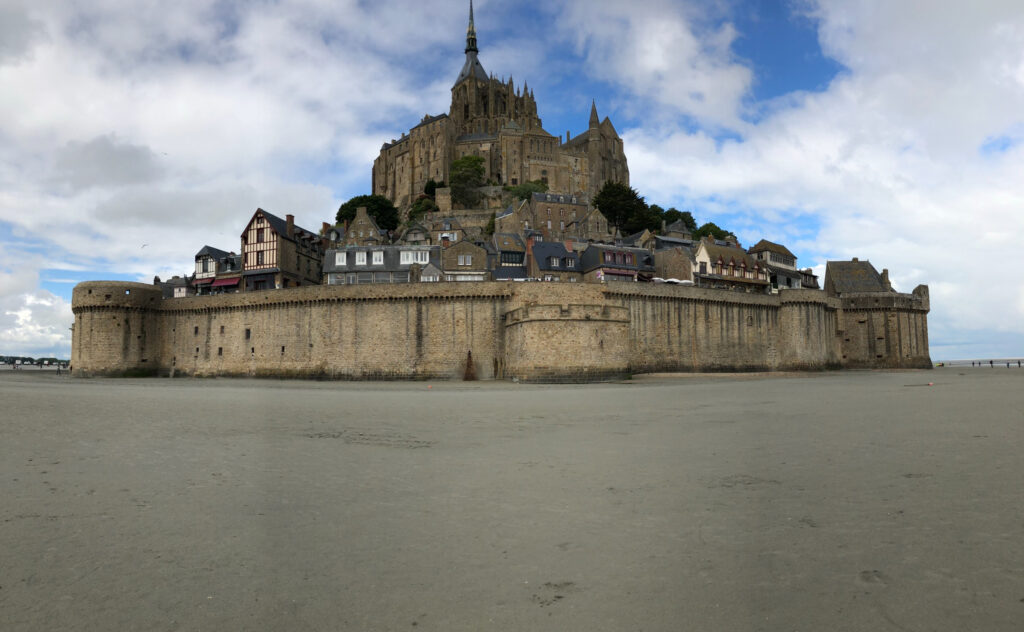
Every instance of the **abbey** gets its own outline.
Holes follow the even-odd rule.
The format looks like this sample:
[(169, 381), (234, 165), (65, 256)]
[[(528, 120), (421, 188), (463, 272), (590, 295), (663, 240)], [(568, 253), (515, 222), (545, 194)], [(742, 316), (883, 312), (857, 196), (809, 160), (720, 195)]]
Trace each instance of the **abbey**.
[(372, 192), (390, 199), (398, 208), (407, 208), (423, 190), (428, 180), (448, 182), (448, 168), (454, 159), (469, 155), (484, 157), (487, 180), (502, 185), (515, 185), (530, 181), (544, 181), (550, 192), (583, 196), (590, 200), (607, 180), (629, 184), (629, 173), (622, 142), (610, 120), (599, 118), (596, 103), (592, 103), (588, 129), (577, 136), (555, 136), (544, 130), (533, 93), (525, 82), (520, 90), (510, 77), (507, 82), (487, 74), (480, 62), (471, 1), (465, 49), (465, 62), (451, 89), (451, 105), (448, 114), (427, 115), (402, 138), (384, 144), (372, 170)]

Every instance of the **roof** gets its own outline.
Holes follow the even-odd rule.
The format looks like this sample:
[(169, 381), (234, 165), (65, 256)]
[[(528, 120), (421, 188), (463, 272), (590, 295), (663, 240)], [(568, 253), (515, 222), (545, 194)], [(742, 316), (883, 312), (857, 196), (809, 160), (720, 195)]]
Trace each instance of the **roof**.
[(882, 277), (869, 261), (851, 260), (853, 261), (828, 261), (826, 265), (826, 274), (825, 287), (836, 294), (867, 292), (889, 292)]
[(198, 258), (202, 256), (209, 256), (217, 260), (219, 260), (230, 256), (230, 253), (207, 245), (205, 245), (200, 251), (196, 253), (195, 257)]
[(424, 119), (418, 124), (410, 129), (414, 130), (418, 128), (429, 124), (439, 120), (443, 118), (448, 118), (448, 114), (444, 113), (432, 116), (430, 115), (425, 115)]
[(492, 274), (493, 280), (502, 280), (528, 278), (528, 274), (525, 266), (498, 266), (493, 270)]
[[(262, 213), (267, 220), (273, 230), (280, 236), (286, 239), (290, 239), (287, 233), (287, 221), (259, 207), (255, 213)], [(303, 233), (315, 237), (316, 233), (303, 228), (297, 225), (293, 225), (296, 238)]]
[(787, 256), (796, 259), (796, 256), (784, 246), (763, 239), (747, 250), (748, 253), (753, 253), (765, 251), (768, 251)]
[(757, 265), (753, 258), (745, 251), (740, 247), (729, 245), (720, 245), (724, 243), (717, 240), (713, 243), (709, 240), (703, 240), (699, 243), (705, 248), (710, 260), (714, 262), (720, 258), (724, 262), (728, 262), (731, 260), (738, 262), (745, 262), (748, 268), (752, 269)]
[(586, 206), (586, 202), (579, 196), (564, 194), (560, 194), (541, 192), (534, 192), (532, 195), (532, 199), (536, 201), (543, 202), (570, 204)]
[(526, 246), (521, 237), (515, 233), (495, 233), (493, 237), (494, 246), (499, 250), (505, 250), (524, 251)]
[[(654, 263), (654, 254), (645, 249), (618, 245), (611, 245), (595, 243), (590, 243), (581, 255), (581, 268), (587, 272), (599, 267), (611, 267), (619, 269), (636, 270), (652, 270)], [(632, 253), (635, 257), (636, 264), (619, 262), (613, 263), (604, 263), (601, 253), (609, 251), (613, 252)]]
[(665, 227), (666, 232), (683, 232), (687, 233), (692, 234), (693, 231), (691, 231), (683, 220), (677, 220), (667, 224), (666, 229)]
[(496, 140), (498, 135), (486, 133), (471, 133), (458, 136), (455, 140), (456, 142), (463, 141)]
[(466, 51), (466, 60), (461, 71), (456, 80), (455, 85), (460, 83), (471, 76), (483, 81), (488, 81), (489, 77), (483, 67), (477, 56), (477, 51)]
[[(558, 241), (552, 241), (550, 242), (539, 242), (534, 244), (532, 250), (533, 256), (537, 266), (541, 270), (581, 271), (581, 261), (575, 252), (565, 248), (564, 242)], [(564, 258), (572, 258), (574, 263), (571, 266), (561, 265), (557, 268), (553, 268), (550, 264), (550, 260), (552, 257), (560, 259), (560, 263), (564, 263)]]
[(689, 239), (661, 236), (656, 234), (655, 238), (656, 244), (656, 248), (660, 248), (683, 247), (689, 249), (693, 249), (696, 245), (696, 241)]

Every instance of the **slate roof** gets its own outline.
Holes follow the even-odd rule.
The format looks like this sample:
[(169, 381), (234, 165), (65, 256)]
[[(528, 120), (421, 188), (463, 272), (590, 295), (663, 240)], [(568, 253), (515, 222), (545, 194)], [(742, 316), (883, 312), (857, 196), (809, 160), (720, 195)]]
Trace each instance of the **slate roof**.
[[(534, 259), (539, 270), (546, 271), (560, 271), (581, 272), (582, 268), (581, 257), (574, 252), (565, 248), (565, 243), (560, 241), (554, 242), (539, 242), (534, 244), (532, 250)], [(550, 260), (553, 256), (560, 260), (560, 264), (557, 268), (550, 265)], [(573, 266), (565, 266), (565, 259), (570, 257), (573, 259)]]
[(695, 248), (697, 242), (695, 240), (661, 236), (655, 236), (656, 249), (661, 249), (677, 247), (682, 247), (691, 250)]
[[(262, 213), (272, 228), (281, 238), (290, 239), (287, 233), (287, 221), (265, 210), (258, 208), (256, 213)], [(304, 233), (311, 237), (315, 237), (316, 233), (303, 228), (295, 224), (293, 226), (296, 237), (300, 237)]]
[(666, 232), (683, 232), (692, 234), (693, 231), (691, 231), (683, 220), (677, 220), (666, 225)]
[(526, 247), (521, 237), (515, 233), (495, 233), (493, 237), (494, 247), (499, 251), (503, 250), (520, 252), (525, 251)]
[(525, 266), (498, 266), (493, 270), (492, 275), (494, 280), (524, 279), (528, 277), (528, 274)]
[[(440, 247), (435, 245), (403, 245), (399, 246), (391, 245), (379, 246), (351, 246), (344, 248), (327, 250), (323, 265), (324, 273), (342, 272), (406, 271), (414, 264), (400, 264), (400, 251), (429, 251), (429, 262), (440, 268), (441, 256)], [(376, 265), (372, 264), (372, 255), (373, 251), (383, 251), (383, 263)], [(367, 253), (366, 264), (356, 265), (355, 253), (362, 252)], [(342, 265), (337, 265), (335, 255), (338, 251), (346, 253), (346, 262)]]
[(838, 295), (849, 293), (870, 292), (888, 292), (882, 277), (869, 261), (828, 261), (826, 265), (826, 275), (825, 286)]
[(762, 239), (746, 251), (749, 253), (753, 253), (765, 251), (768, 251), (787, 256), (796, 259), (796, 256), (785, 247), (785, 246)]
[(532, 195), (532, 199), (539, 202), (543, 202), (571, 204), (586, 206), (586, 201), (580, 196), (576, 196), (565, 194), (558, 194), (542, 192), (534, 192)]
[(497, 135), (486, 133), (471, 133), (459, 136), (455, 139), (456, 142), (465, 141), (472, 141), (493, 140), (497, 140)]
[(455, 85), (459, 84), (464, 80), (471, 76), (483, 81), (488, 81), (489, 77), (483, 67), (477, 56), (477, 51), (467, 51), (466, 56), (466, 60), (462, 69), (456, 80)]
[(755, 266), (755, 260), (745, 251), (742, 248), (726, 244), (717, 240), (713, 244), (706, 240), (702, 242), (711, 262), (714, 263), (720, 258), (726, 265), (731, 259), (738, 263), (742, 261), (746, 263), (748, 269), (753, 270)]
[(427, 116), (418, 124), (410, 129), (414, 130), (420, 127), (427, 125), (443, 118), (448, 118), (448, 114), (442, 113), (442, 114), (431, 116)]
[[(630, 270), (653, 271), (654, 255), (646, 249), (623, 246), (619, 246), (591, 243), (580, 257), (581, 270), (589, 271), (599, 267), (606, 267)], [(635, 264), (621, 263), (604, 263), (602, 253), (611, 251), (635, 254)]]
[(210, 256), (215, 260), (219, 260), (229, 256), (228, 252), (206, 245), (195, 255), (197, 259), (202, 256)]

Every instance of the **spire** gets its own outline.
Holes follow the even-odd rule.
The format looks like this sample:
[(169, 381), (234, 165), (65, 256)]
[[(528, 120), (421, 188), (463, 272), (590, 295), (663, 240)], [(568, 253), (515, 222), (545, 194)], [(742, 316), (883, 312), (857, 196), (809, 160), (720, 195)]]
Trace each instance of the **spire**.
[(477, 57), (478, 51), (476, 34), (474, 21), (472, 0), (470, 0), (470, 8), (469, 21), (467, 29), (466, 46), (465, 52), (466, 56), (466, 61), (455, 83), (456, 86), (466, 79), (472, 77), (480, 81), (487, 82), (489, 78)]
[(596, 107), (596, 100), (592, 100), (592, 107), (589, 120), (589, 127), (595, 127), (599, 126), (600, 122)]
[(474, 20), (472, 0), (470, 0), (470, 4), (469, 21), (467, 31), (467, 42), (465, 51), (466, 53), (473, 52), (478, 52)]

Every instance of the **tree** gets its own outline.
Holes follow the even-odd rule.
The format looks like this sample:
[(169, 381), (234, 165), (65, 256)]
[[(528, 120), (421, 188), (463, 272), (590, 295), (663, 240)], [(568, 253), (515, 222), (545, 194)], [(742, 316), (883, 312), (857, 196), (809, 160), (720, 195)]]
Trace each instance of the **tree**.
[(649, 220), (649, 209), (643, 198), (633, 189), (627, 185), (617, 182), (607, 181), (592, 202), (616, 229), (625, 229), (639, 224), (643, 224)]
[(428, 213), (440, 210), (433, 198), (423, 195), (418, 198), (411, 206), (408, 216), (408, 222), (411, 223), (417, 221)]
[(369, 216), (375, 220), (379, 228), (386, 230), (393, 230), (398, 226), (399, 216), (397, 208), (385, 197), (378, 195), (361, 195), (352, 198), (340, 206), (336, 216), (337, 223), (350, 222), (355, 216), (357, 208), (366, 207)]
[(542, 193), (548, 191), (548, 185), (544, 182), (540, 180), (526, 182), (522, 184), (510, 186), (506, 186), (505, 190), (510, 192), (516, 198), (522, 200), (529, 200), (533, 193)]
[(483, 158), (478, 156), (465, 156), (452, 162), (449, 175), (452, 200), (453, 204), (466, 208), (472, 208), (480, 201), (480, 195), (477, 189), (484, 185), (485, 167)]
[(484, 232), (487, 236), (493, 236), (496, 229), (496, 212), (493, 212), (491, 217), (485, 227)]
[(697, 240), (709, 235), (716, 239), (722, 240), (731, 233), (711, 222), (707, 222), (699, 227), (696, 231), (693, 232), (693, 237)]
[(436, 182), (431, 177), (426, 183), (424, 189), (424, 194), (433, 198), (435, 194), (437, 188), (442, 188), (445, 186), (444, 182)]

